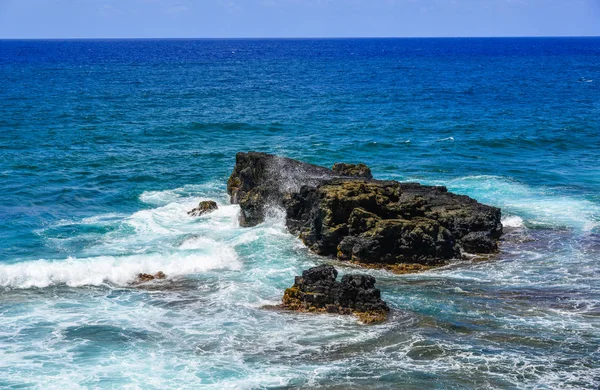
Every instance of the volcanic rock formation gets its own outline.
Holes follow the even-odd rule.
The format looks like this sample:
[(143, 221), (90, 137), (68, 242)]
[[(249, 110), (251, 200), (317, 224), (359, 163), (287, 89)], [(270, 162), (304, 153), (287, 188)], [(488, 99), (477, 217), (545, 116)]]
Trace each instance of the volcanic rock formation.
[(330, 265), (322, 265), (303, 271), (302, 276), (296, 276), (293, 287), (286, 289), (283, 298), (283, 307), (290, 310), (309, 312), (347, 314), (355, 314), (363, 323), (383, 322), (387, 317), (389, 309), (385, 302), (381, 300), (380, 290), (375, 288), (375, 277), (363, 274), (349, 274), (342, 277), (341, 282), (336, 281), (338, 271)]
[(500, 209), (482, 204), (467, 196), (450, 193), (445, 187), (376, 180), (370, 178), (370, 169), (363, 164), (336, 164), (334, 170), (282, 157), (261, 153), (249, 152), (236, 154), (236, 164), (228, 182), (228, 190), (232, 203), (239, 203), (241, 209), (239, 217), (240, 226), (253, 226), (263, 221), (269, 207), (282, 208), (286, 214), (286, 224), (290, 232), (297, 234), (310, 249), (318, 254), (371, 266), (389, 268), (399, 272), (416, 270), (445, 263), (449, 259), (459, 257), (465, 253), (491, 253), (497, 250), (499, 237), (502, 233), (501, 214)]

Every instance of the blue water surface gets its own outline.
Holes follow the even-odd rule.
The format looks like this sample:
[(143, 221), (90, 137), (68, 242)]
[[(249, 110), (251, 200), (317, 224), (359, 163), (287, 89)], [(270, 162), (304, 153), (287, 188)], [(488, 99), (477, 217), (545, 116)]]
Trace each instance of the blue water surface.
[[(0, 41), (0, 371), (0, 388), (333, 388), (430, 389), (469, 388), (597, 388), (600, 384), (600, 58), (600, 38), (463, 39), (140, 40)], [(302, 269), (328, 261), (309, 253), (276, 216), (255, 228), (239, 228), (236, 205), (229, 205), (225, 187), (238, 151), (265, 151), (328, 166), (338, 161), (367, 163), (377, 178), (437, 184), (502, 208), (505, 233), (500, 254), (486, 260), (458, 261), (441, 269), (408, 276), (370, 270), (394, 312), (386, 325), (364, 326), (349, 317), (303, 315), (264, 310), (264, 304), (275, 304)], [(193, 219), (185, 213), (202, 199), (215, 199), (221, 208), (213, 214)], [(162, 269), (169, 278), (140, 288), (129, 284), (139, 272), (155, 273)], [(343, 273), (353, 271), (347, 265), (332, 262)]]

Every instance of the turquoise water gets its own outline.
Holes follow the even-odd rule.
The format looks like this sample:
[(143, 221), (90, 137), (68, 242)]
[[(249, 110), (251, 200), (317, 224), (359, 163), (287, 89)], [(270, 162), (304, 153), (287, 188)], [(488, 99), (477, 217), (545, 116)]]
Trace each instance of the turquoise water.
[[(0, 388), (241, 388), (357, 388), (406, 389), (519, 388), (565, 389), (598, 388), (600, 377), (600, 38), (521, 39), (240, 40), (38, 41), (0, 41), (0, 349)], [(302, 269), (329, 261), (309, 253), (297, 239), (287, 233), (280, 215), (254, 228), (240, 228), (235, 221), (239, 206), (229, 205), (225, 187), (237, 151), (266, 151), (328, 166), (338, 161), (365, 162), (378, 178), (446, 185), (452, 190), (502, 208), (506, 232), (498, 255), (486, 261), (457, 261), (444, 268), (409, 276), (370, 270), (393, 312), (389, 323), (377, 326), (360, 325), (354, 318), (284, 313), (261, 308), (277, 302)], [(219, 211), (202, 217), (192, 218), (185, 213), (203, 199), (217, 200)], [(168, 279), (134, 288), (129, 284), (138, 272), (166, 272)], [(332, 261), (343, 274), (354, 269)]]

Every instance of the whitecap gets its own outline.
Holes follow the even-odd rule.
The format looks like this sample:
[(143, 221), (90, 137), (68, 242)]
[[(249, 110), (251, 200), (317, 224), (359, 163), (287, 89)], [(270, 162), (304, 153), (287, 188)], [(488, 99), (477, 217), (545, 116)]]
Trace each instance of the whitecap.
[(139, 198), (142, 202), (153, 205), (164, 205), (177, 200), (182, 196), (175, 190), (167, 190), (165, 191), (147, 191), (142, 193)]
[(215, 200), (226, 200), (228, 196), (224, 191), (223, 183), (218, 181), (195, 185), (187, 185), (177, 188), (158, 191), (146, 191), (139, 195), (139, 199), (144, 203), (156, 206), (163, 206), (175, 202), (179, 202), (188, 198), (203, 198), (200, 200), (206, 200), (210, 199)]
[(514, 215), (510, 215), (512, 216), (507, 216), (503, 218), (502, 219), (502, 223), (504, 227), (513, 228), (520, 228), (524, 227), (524, 222), (522, 218), (518, 216)]
[(88, 285), (100, 285), (108, 282), (118, 285), (125, 285), (134, 280), (139, 273), (155, 273), (162, 270), (169, 277), (198, 273), (216, 269), (228, 269), (235, 270), (240, 269), (241, 264), (234, 249), (213, 241), (210, 246), (205, 245), (208, 251), (204, 253), (182, 252), (165, 254), (161, 253), (155, 253), (124, 256), (102, 256), (87, 258), (76, 258), (70, 257), (64, 260), (35, 260), (6, 265), (0, 265), (0, 286), (16, 288), (46, 287), (51, 285), (64, 284), (73, 287), (78, 287)]
[[(451, 191), (471, 196), (481, 202), (499, 207), (511, 217), (517, 216), (522, 219), (523, 224), (534, 224), (541, 227), (560, 228), (566, 227), (590, 231), (600, 225), (600, 205), (586, 199), (562, 194), (548, 188), (535, 188), (506, 177), (487, 175), (477, 175), (458, 178), (447, 182), (436, 182), (430, 184), (442, 184), (447, 186)], [(519, 220), (507, 218), (508, 224), (518, 224)]]
[[(86, 233), (85, 237), (90, 244), (75, 255), (61, 260), (38, 259), (0, 266), (0, 286), (17, 288), (44, 287), (55, 284), (65, 284), (70, 286), (97, 285), (108, 282), (119, 285), (127, 284), (139, 273), (155, 273), (161, 270), (169, 276), (189, 274), (220, 268), (236, 269), (241, 266), (231, 239), (239, 234), (237, 218), (239, 205), (219, 204), (219, 208), (212, 213), (199, 217), (191, 217), (186, 213), (205, 197), (184, 197), (179, 195), (179, 189), (155, 192), (146, 192), (140, 197), (159, 203), (173, 197), (175, 201), (153, 208), (138, 211), (130, 215), (112, 213), (89, 217), (78, 221), (58, 221), (57, 227), (65, 224), (92, 225), (112, 225), (111, 230), (100, 233)], [(79, 234), (63, 238), (52, 236), (52, 225), (43, 232), (47, 240), (62, 248), (69, 248), (60, 244), (64, 241), (79, 240), (85, 235)], [(182, 237), (191, 237), (182, 241)]]

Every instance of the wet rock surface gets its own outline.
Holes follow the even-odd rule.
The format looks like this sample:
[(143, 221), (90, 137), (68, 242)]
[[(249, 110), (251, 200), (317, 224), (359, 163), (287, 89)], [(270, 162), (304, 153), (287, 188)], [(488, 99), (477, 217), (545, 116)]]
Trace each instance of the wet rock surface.
[(290, 232), (297, 234), (310, 249), (318, 254), (375, 267), (383, 266), (411, 271), (444, 264), (449, 259), (458, 257), (465, 253), (493, 253), (497, 248), (502, 229), (500, 209), (482, 204), (469, 197), (448, 192), (445, 187), (369, 179), (370, 171), (364, 164), (336, 164), (333, 170), (282, 157), (261, 153), (237, 153), (235, 168), (228, 182), (228, 191), (231, 196), (231, 202), (240, 204), (240, 226), (253, 226), (263, 221), (269, 207), (284, 208), (286, 215), (286, 224)]
[(142, 283), (158, 279), (165, 279), (166, 275), (161, 271), (160, 271), (155, 274), (139, 273), (135, 282), (133, 283)]
[(332, 266), (326, 264), (303, 271), (302, 276), (296, 276), (294, 286), (285, 290), (282, 306), (286, 309), (304, 312), (312, 312), (346, 314), (355, 314), (363, 323), (372, 323), (386, 321), (389, 310), (387, 304), (381, 299), (380, 290), (375, 288), (375, 278), (369, 275), (361, 274), (349, 274), (342, 277), (341, 281), (337, 281), (337, 270)]
[(329, 169), (287, 158), (261, 153), (249, 152), (247, 153), (237, 153), (236, 158), (236, 164), (227, 184), (227, 189), (231, 199), (231, 203), (240, 204), (241, 210), (239, 220), (241, 226), (254, 226), (264, 221), (266, 210), (268, 206), (282, 206), (284, 197), (292, 193), (298, 192), (303, 185), (315, 186), (334, 175), (333, 171)]
[(210, 213), (218, 209), (217, 203), (213, 201), (209, 200), (210, 201), (201, 201), (198, 206), (188, 212), (188, 215), (193, 216), (200, 216), (205, 214)]

